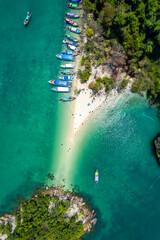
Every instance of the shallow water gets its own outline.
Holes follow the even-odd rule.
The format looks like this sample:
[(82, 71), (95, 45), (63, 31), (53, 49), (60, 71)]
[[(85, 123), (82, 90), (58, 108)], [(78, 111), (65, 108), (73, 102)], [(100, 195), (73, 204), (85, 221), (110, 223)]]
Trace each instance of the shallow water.
[[(65, 111), (64, 106), (60, 105), (58, 100), (63, 94), (56, 94), (51, 91), (51, 87), (48, 83), (48, 80), (53, 79), (58, 76), (60, 61), (54, 56), (62, 50), (62, 42), (66, 28), (64, 21), (64, 17), (67, 6), (63, 0), (32, 1), (34, 0), (20, 1), (13, 3), (11, 0), (1, 1), (1, 8), (0, 43), (1, 47), (0, 70), (0, 152), (0, 213), (5, 212), (15, 205), (18, 195), (25, 197), (32, 193), (36, 187), (44, 183), (47, 179), (47, 175), (51, 167), (53, 173), (57, 164), (56, 158), (58, 153), (56, 144), (57, 140), (56, 135), (60, 129), (59, 122), (61, 110)], [(27, 12), (31, 10), (33, 14), (31, 20), (28, 26), (24, 27), (23, 22)]]
[[(160, 212), (159, 201), (160, 194), (159, 190), (160, 184), (160, 170), (152, 151), (152, 140), (159, 131), (160, 127), (160, 123), (157, 109), (152, 108), (147, 105), (144, 99), (138, 96), (127, 94), (114, 99), (108, 104), (94, 114), (93, 118), (89, 121), (76, 139), (73, 153), (74, 159), (72, 157), (73, 167), (70, 173), (72, 177), (72, 181), (76, 186), (77, 191), (88, 199), (97, 212), (98, 221), (94, 232), (85, 237), (85, 239), (103, 240), (105, 239), (124, 240), (160, 239), (160, 234), (158, 225), (158, 221)], [(94, 185), (94, 173), (97, 168), (99, 172), (99, 181), (98, 185)]]

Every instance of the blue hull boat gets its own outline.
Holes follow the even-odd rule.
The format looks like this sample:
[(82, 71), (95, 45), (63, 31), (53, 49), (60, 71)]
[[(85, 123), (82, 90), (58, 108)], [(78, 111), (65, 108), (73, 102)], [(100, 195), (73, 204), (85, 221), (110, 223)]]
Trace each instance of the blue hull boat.
[(69, 40), (63, 40), (63, 43), (68, 45), (69, 44), (75, 46), (77, 46), (77, 43), (74, 42)]
[(73, 55), (73, 52), (71, 51), (65, 51), (61, 54)]
[(72, 101), (77, 98), (73, 97), (64, 97), (66, 98), (62, 98), (58, 101), (63, 102), (67, 102)]
[(81, 2), (81, 0), (68, 0), (72, 3), (80, 4)]
[(73, 75), (77, 72), (71, 71), (61, 71), (61, 74), (68, 75)]
[(80, 14), (70, 13), (66, 13), (66, 16), (72, 18), (77, 19), (75, 18), (80, 18), (81, 15)]
[(80, 34), (81, 33), (80, 29), (72, 27), (67, 27), (68, 30), (77, 34)]
[(53, 86), (52, 91), (56, 92), (65, 93), (70, 93), (71, 89), (70, 87), (54, 87)]
[(68, 35), (64, 36), (69, 40), (74, 42), (78, 42), (80, 40), (78, 39), (73, 37), (73, 36)]
[(61, 60), (69, 61), (73, 61), (74, 59), (73, 55), (61, 54), (57, 54), (56, 57)]
[(72, 83), (68, 81), (56, 80), (50, 80), (49, 83), (53, 85), (65, 87), (71, 87), (72, 85)]
[(60, 76), (59, 78), (62, 80), (68, 81), (72, 81), (72, 76), (68, 75), (66, 76)]
[(27, 12), (27, 15), (24, 21), (24, 25), (27, 25), (29, 22), (31, 18), (32, 12)]

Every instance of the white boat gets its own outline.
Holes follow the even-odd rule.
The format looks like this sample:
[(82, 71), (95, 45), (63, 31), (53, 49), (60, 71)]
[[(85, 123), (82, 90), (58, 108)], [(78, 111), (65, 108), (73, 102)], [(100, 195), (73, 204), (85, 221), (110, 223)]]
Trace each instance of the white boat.
[(78, 48), (72, 45), (68, 44), (67, 46), (70, 50), (74, 51), (78, 51)]
[(57, 92), (70, 93), (71, 89), (70, 87), (54, 87), (53, 86), (52, 91)]
[(98, 184), (99, 179), (99, 175), (98, 170), (96, 170), (95, 175), (95, 183)]
[(66, 65), (61, 65), (62, 68), (67, 68), (71, 69), (75, 67), (74, 66), (73, 64), (64, 64)]

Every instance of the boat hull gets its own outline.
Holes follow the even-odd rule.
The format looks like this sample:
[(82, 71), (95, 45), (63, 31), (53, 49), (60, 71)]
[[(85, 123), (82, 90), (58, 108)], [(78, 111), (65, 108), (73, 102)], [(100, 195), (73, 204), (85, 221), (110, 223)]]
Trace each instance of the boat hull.
[(68, 81), (56, 80), (50, 80), (49, 83), (56, 86), (65, 87), (71, 87), (72, 85), (72, 83)]
[(61, 54), (57, 54), (56, 57), (61, 60), (68, 61), (73, 61), (74, 59), (73, 55)]
[(72, 88), (66, 87), (54, 87), (53, 86), (52, 91), (62, 93), (70, 93), (71, 89)]
[(61, 71), (61, 74), (68, 75), (74, 75), (76, 73), (72, 71)]
[(28, 25), (30, 21), (32, 14), (32, 12), (28, 12), (27, 15), (27, 16), (24, 21), (24, 26)]
[(81, 33), (80, 29), (72, 28), (73, 27), (68, 27), (67, 29), (72, 32), (77, 33), (75, 34), (80, 34)]
[(58, 101), (63, 102), (69, 102), (74, 100), (75, 99), (77, 98), (73, 97), (69, 97), (67, 98), (62, 98)]
[(61, 65), (62, 68), (69, 69), (73, 69), (74, 67), (74, 66), (70, 64), (65, 64), (67, 65)]

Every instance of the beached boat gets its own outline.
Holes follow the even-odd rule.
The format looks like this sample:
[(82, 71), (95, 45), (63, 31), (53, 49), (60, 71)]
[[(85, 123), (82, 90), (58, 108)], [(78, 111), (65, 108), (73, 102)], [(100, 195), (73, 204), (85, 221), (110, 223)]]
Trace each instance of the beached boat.
[(64, 54), (76, 56), (79, 55), (79, 52), (69, 51), (65, 51), (61, 53)]
[(67, 68), (71, 69), (75, 67), (74, 66), (73, 64), (64, 64), (66, 65), (61, 65), (62, 68)]
[(68, 61), (73, 61), (74, 60), (74, 56), (73, 55), (61, 54), (57, 54), (56, 57), (61, 60)]
[(80, 29), (79, 29), (72, 27), (68, 26), (70, 27), (67, 27), (68, 30), (75, 33), (80, 34), (81, 33)]
[(27, 25), (29, 22), (31, 18), (32, 12), (27, 12), (27, 15), (24, 21), (24, 25)]
[(56, 80), (50, 80), (49, 83), (53, 85), (65, 87), (71, 87), (72, 85), (72, 83), (68, 81)]
[(70, 87), (54, 87), (53, 86), (52, 91), (57, 92), (66, 93), (70, 93), (71, 89)]
[(77, 72), (71, 71), (61, 71), (61, 74), (68, 75), (73, 75)]
[(77, 43), (66, 39), (67, 40), (63, 40), (63, 43), (68, 45), (69, 44), (75, 46), (77, 46)]
[(70, 50), (74, 51), (78, 51), (78, 48), (72, 45), (68, 44), (67, 46)]
[(81, 5), (74, 3), (69, 3), (68, 6), (69, 8), (78, 10), (82, 9), (82, 5)]
[(98, 170), (96, 170), (95, 175), (95, 183), (98, 184), (99, 179), (99, 175)]
[(66, 98), (62, 98), (58, 101), (63, 102), (67, 102), (72, 101), (77, 98), (75, 97), (64, 97)]
[(72, 18), (77, 19), (75, 18), (80, 18), (82, 16), (80, 14), (70, 13), (66, 13), (66, 16)]
[(79, 42), (79, 39), (73, 37), (73, 36), (68, 35), (64, 36), (69, 40), (75, 42)]
[(65, 75), (67, 76), (60, 76), (59, 78), (62, 80), (68, 81), (72, 81), (73, 77), (69, 75)]
[(73, 52), (71, 51), (63, 51), (62, 54), (73, 55)]
[(78, 27), (80, 25), (78, 23), (68, 18), (65, 19), (66, 23), (67, 23), (73, 26)]
[(68, 0), (72, 3), (80, 4), (82, 1), (80, 0)]

